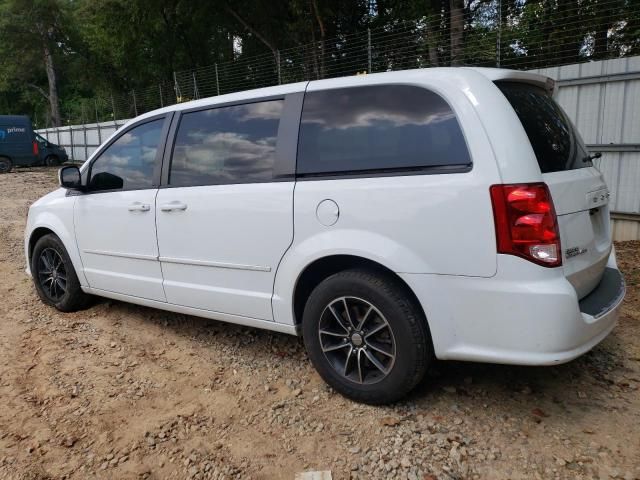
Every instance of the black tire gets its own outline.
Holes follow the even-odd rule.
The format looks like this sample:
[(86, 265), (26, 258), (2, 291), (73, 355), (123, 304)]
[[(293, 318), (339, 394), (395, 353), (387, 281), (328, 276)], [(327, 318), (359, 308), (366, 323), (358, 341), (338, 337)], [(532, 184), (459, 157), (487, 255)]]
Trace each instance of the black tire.
[[(53, 234), (47, 234), (39, 239), (34, 246), (31, 258), (31, 271), (36, 290), (40, 298), (45, 304), (50, 305), (63, 312), (73, 312), (86, 308), (90, 303), (91, 297), (82, 291), (77, 275), (66, 249), (59, 238)], [(48, 265), (53, 265), (56, 270), (55, 276), (52, 269), (47, 269)]]
[(50, 167), (59, 166), (60, 162), (58, 157), (54, 155), (50, 155), (45, 158), (44, 163), (45, 166)]
[[(423, 378), (433, 357), (433, 349), (427, 322), (420, 307), (402, 284), (390, 275), (367, 270), (347, 270), (333, 275), (321, 282), (312, 292), (305, 306), (302, 323), (304, 342), (312, 363), (322, 378), (338, 392), (351, 399), (370, 404), (384, 404), (394, 402), (402, 398), (414, 388)], [(350, 322), (360, 324), (361, 328), (348, 331)], [(376, 368), (371, 356), (385, 369)], [(343, 331), (347, 332), (347, 339), (337, 335)], [(344, 357), (346, 368), (340, 361)]]
[(0, 157), (0, 174), (7, 173), (11, 172), (11, 171), (13, 167), (12, 160), (7, 157)]

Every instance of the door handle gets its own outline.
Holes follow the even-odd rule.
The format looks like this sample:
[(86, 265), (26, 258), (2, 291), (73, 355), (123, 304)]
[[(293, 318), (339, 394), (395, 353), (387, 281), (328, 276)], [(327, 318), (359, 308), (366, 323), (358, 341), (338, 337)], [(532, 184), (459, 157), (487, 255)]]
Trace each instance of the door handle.
[(138, 211), (142, 212), (146, 212), (150, 211), (151, 208), (149, 204), (144, 204), (139, 202), (135, 202), (131, 204), (130, 204), (128, 208), (130, 212)]
[(183, 211), (187, 209), (187, 205), (178, 201), (174, 201), (167, 204), (164, 204), (160, 206), (161, 211), (165, 212), (178, 211)]

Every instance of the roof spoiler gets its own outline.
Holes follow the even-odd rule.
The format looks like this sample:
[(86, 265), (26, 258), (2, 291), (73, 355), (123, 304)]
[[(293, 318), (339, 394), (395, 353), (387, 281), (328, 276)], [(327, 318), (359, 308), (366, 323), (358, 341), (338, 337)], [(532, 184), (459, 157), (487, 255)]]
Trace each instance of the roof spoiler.
[(547, 76), (536, 73), (524, 71), (504, 69), (494, 68), (464, 67), (477, 72), (494, 82), (503, 81), (511, 81), (532, 84), (542, 88), (551, 94), (555, 93), (556, 85), (555, 80)]

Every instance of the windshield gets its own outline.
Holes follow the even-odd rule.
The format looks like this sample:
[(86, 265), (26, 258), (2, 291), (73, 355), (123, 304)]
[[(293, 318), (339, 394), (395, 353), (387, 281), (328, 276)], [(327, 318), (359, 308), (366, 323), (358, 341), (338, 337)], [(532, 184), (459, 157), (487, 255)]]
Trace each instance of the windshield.
[(36, 133), (35, 135), (38, 142), (45, 143), (48, 141), (43, 137), (40, 135)]
[(570, 170), (593, 166), (583, 142), (569, 118), (562, 109), (544, 89), (529, 84), (508, 82), (501, 82), (496, 84), (513, 107), (525, 130), (535, 153), (542, 173)]

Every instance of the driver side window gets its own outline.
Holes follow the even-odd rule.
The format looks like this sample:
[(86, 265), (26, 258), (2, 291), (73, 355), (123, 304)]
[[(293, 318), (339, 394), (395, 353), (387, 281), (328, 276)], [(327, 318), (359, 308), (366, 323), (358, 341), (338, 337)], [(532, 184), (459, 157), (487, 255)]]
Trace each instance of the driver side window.
[(90, 191), (113, 190), (131, 190), (151, 188), (153, 184), (153, 176), (157, 151), (161, 136), (164, 119), (157, 119), (133, 128), (119, 138), (104, 151), (100, 155), (91, 166), (89, 185)]

